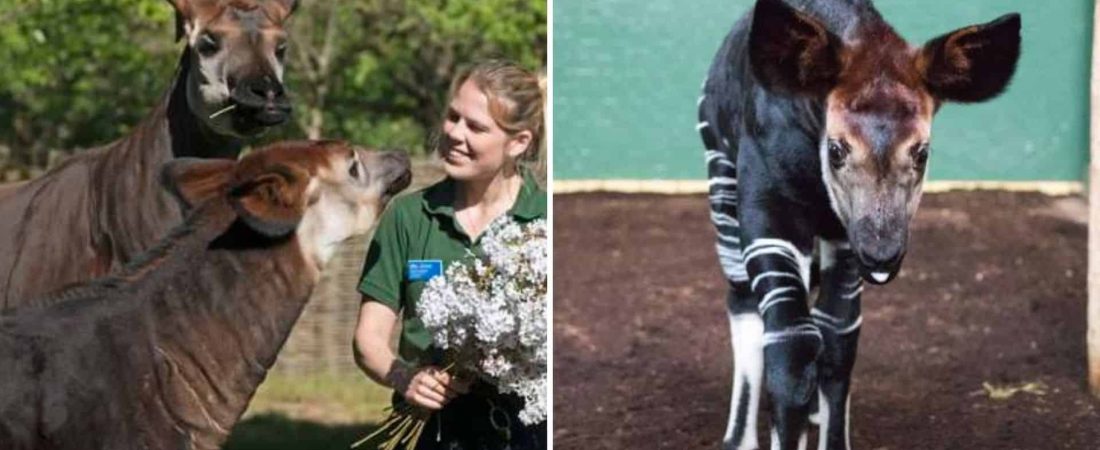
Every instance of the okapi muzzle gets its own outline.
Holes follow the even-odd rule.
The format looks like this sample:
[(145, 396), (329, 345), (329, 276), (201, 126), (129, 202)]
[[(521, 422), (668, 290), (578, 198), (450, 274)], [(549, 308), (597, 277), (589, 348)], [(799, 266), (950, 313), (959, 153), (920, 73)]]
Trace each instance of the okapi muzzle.
[(933, 39), (922, 47), (911, 47), (882, 20), (857, 25), (839, 37), (817, 19), (777, 1), (762, 1), (756, 5), (749, 46), (754, 76), (769, 89), (823, 102), (824, 127), (820, 148), (822, 176), (833, 210), (847, 230), (847, 237), (860, 263), (863, 279), (880, 285), (894, 279), (906, 252), (909, 223), (918, 206), (929, 155), (932, 117), (944, 102), (981, 102), (995, 97), (1005, 89), (1014, 72), (1020, 51), (1020, 16), (1012, 13), (988, 23), (966, 27)]
[(239, 84), (231, 78), (227, 79), (230, 92), (230, 105), (236, 105), (239, 112), (232, 116), (234, 120), (234, 128), (248, 130), (260, 127), (269, 127), (282, 124), (289, 119), (292, 108), (282, 83), (271, 73), (244, 78)]
[(187, 37), (189, 65), (196, 69), (188, 79), (188, 101), (192, 110), (216, 131), (229, 135), (248, 136), (286, 122), (291, 115), (291, 104), (283, 84), (284, 62), (288, 44), (284, 23), (298, 2), (291, 0), (269, 0), (262, 2), (254, 0), (171, 0), (177, 8), (180, 37)]

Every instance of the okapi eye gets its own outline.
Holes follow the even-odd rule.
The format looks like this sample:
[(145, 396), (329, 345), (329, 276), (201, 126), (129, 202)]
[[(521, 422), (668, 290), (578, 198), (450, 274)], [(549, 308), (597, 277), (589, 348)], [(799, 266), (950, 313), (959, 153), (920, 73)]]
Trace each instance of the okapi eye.
[(910, 154), (916, 167), (923, 169), (927, 162), (929, 154), (929, 143), (916, 143), (910, 149)]
[(284, 60), (287, 49), (287, 42), (280, 42), (277, 46), (275, 50), (275, 54), (276, 58), (280, 60)]
[(216, 37), (209, 33), (203, 33), (200, 37), (196, 45), (198, 51), (200, 55), (208, 57), (216, 53), (220, 50), (220, 44)]
[(829, 139), (827, 144), (828, 146), (828, 155), (830, 166), (835, 170), (839, 169), (844, 166), (847, 157), (849, 153), (849, 148), (846, 142), (841, 139)]
[(358, 179), (360, 174), (358, 161), (357, 160), (352, 162), (351, 166), (349, 169), (349, 174), (352, 178), (357, 179)]

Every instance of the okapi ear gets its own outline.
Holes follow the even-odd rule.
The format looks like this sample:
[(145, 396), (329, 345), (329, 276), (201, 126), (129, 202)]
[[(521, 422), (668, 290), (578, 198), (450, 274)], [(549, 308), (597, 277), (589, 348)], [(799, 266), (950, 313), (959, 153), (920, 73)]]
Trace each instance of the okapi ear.
[(960, 102), (981, 102), (997, 96), (1006, 88), (1014, 73), (1020, 53), (1021, 39), (1020, 35), (1021, 21), (1020, 15), (1015, 13), (1003, 16), (989, 23), (966, 27), (933, 39), (924, 46), (918, 57), (917, 64), (926, 85), (933, 96), (941, 100)]
[(309, 174), (302, 170), (280, 164), (265, 168), (262, 172), (239, 183), (230, 194), (231, 204), (244, 223), (261, 234), (271, 237), (277, 237), (289, 234), (296, 228), (305, 210), (306, 202), (306, 189), (310, 179)]
[(169, 3), (172, 4), (175, 9), (176, 14), (175, 15), (176, 43), (185, 36), (192, 12), (191, 9), (191, 4), (189, 0), (168, 0)]
[(283, 10), (282, 15), (282, 20), (284, 20), (295, 12), (301, 1), (295, 0), (275, 0), (274, 3), (280, 5)]
[(824, 96), (835, 86), (841, 69), (841, 41), (819, 21), (790, 7), (780, 0), (759, 0), (755, 5), (748, 46), (749, 56), (755, 77), (767, 87), (801, 95)]
[(205, 200), (221, 193), (227, 188), (233, 178), (236, 161), (227, 159), (179, 158), (166, 163), (161, 173), (162, 184), (181, 202), (184, 210), (191, 209)]

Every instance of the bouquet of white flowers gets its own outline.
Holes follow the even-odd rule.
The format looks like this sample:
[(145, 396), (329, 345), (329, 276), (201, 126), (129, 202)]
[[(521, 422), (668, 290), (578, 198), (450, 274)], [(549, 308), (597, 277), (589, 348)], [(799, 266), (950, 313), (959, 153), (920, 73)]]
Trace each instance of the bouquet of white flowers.
[(418, 316), (433, 336), (435, 345), (448, 352), (448, 358), (458, 371), (477, 374), (495, 386), (503, 393), (514, 393), (524, 398), (525, 405), (519, 416), (522, 422), (529, 425), (545, 420), (546, 371), (547, 365), (547, 237), (545, 220), (522, 225), (505, 216), (491, 224), (482, 240), (484, 257), (471, 258), (469, 264), (455, 264), (448, 268), (444, 276), (430, 279), (418, 303)]
[[(432, 334), (436, 346), (446, 352), (446, 362), (451, 372), (476, 375), (496, 386), (500, 392), (518, 394), (526, 402), (518, 417), (524, 423), (530, 425), (546, 420), (547, 368), (547, 228), (544, 219), (520, 225), (506, 215), (490, 224), (482, 239), (483, 255), (471, 255), (466, 260), (451, 265), (444, 274), (428, 281), (417, 303), (417, 315)], [(398, 432), (379, 448), (395, 448), (399, 442), (413, 447), (425, 420), (404, 412), (396, 412), (375, 434), (392, 427), (409, 429), (413, 436)]]

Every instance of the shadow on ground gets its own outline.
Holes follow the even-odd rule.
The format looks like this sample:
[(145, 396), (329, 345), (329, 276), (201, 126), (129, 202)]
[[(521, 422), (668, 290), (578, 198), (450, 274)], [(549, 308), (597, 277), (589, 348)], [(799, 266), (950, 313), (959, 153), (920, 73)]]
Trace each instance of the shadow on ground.
[(378, 424), (331, 425), (305, 420), (293, 419), (281, 414), (270, 413), (254, 416), (237, 424), (224, 448), (230, 450), (347, 450), (351, 444), (374, 431)]

